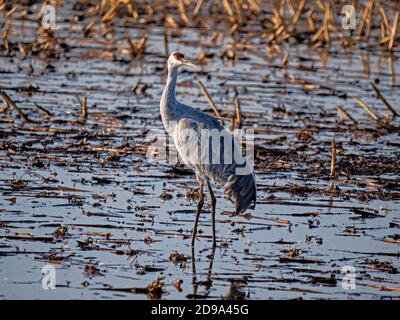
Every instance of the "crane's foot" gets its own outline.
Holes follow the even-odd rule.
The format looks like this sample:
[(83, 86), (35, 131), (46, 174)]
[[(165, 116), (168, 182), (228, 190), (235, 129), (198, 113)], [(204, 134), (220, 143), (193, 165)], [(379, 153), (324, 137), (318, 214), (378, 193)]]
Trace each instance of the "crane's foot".
[(195, 221), (193, 229), (192, 240), (191, 244), (193, 248), (195, 242), (197, 231), (198, 224), (201, 211), (203, 207), (204, 201), (203, 185), (201, 182), (200, 187), (200, 198), (198, 202), (197, 207)]

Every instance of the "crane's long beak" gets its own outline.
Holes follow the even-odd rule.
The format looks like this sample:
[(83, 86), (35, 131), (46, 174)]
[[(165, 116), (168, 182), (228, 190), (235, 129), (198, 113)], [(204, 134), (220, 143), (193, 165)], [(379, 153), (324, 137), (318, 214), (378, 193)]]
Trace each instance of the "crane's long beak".
[(189, 67), (196, 69), (198, 69), (198, 67), (190, 61), (186, 59), (182, 59), (182, 64)]

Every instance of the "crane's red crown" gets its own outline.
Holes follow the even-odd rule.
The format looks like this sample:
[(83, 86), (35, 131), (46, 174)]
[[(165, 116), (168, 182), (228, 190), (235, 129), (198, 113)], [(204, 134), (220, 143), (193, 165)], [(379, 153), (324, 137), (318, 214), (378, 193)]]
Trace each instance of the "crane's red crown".
[(181, 52), (175, 51), (171, 53), (168, 59), (168, 68), (171, 70), (173, 70), (179, 67), (180, 66), (185, 66), (193, 68), (197, 68), (191, 61), (187, 60)]
[(174, 52), (173, 55), (176, 60), (180, 60), (184, 58), (184, 55), (182, 53), (178, 52)]

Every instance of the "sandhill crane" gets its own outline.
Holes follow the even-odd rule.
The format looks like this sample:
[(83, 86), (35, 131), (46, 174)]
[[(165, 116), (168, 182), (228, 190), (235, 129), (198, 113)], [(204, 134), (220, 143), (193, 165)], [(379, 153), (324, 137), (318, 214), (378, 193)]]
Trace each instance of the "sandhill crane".
[(160, 102), (160, 110), (162, 121), (167, 132), (173, 140), (177, 150), (184, 163), (194, 170), (199, 184), (199, 197), (193, 230), (191, 246), (194, 246), (199, 218), (204, 202), (204, 196), (203, 187), (206, 182), (211, 200), (212, 228), (212, 245), (216, 247), (215, 222), (215, 215), (216, 199), (212, 189), (210, 180), (223, 186), (225, 195), (235, 205), (237, 214), (243, 213), (253, 203), (252, 209), (256, 203), (256, 188), (255, 177), (246, 159), (242, 156), (240, 148), (236, 140), (220, 123), (218, 119), (177, 101), (175, 91), (179, 66), (187, 66), (193, 68), (198, 68), (179, 52), (172, 52), (168, 59), (168, 78)]

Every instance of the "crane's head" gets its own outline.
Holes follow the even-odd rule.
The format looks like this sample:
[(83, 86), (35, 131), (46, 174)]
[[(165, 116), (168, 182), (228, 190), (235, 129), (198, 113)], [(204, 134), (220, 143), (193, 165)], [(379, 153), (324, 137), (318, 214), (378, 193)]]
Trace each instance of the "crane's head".
[(185, 58), (183, 54), (177, 51), (175, 51), (171, 53), (168, 59), (168, 68), (177, 68), (180, 66), (186, 66), (197, 69), (197, 66), (193, 64), (193, 63), (186, 59)]

